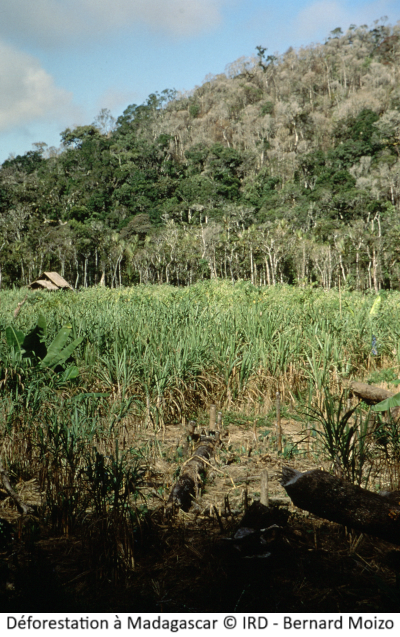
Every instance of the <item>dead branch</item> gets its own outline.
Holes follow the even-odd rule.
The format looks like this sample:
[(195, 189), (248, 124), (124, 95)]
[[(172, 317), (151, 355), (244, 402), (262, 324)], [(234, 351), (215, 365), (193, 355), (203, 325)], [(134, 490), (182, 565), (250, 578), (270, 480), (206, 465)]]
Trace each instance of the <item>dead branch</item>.
[(14, 319), (17, 318), (18, 315), (22, 307), (26, 301), (28, 297), (28, 294), (26, 294), (23, 300), (19, 303), (18, 303), (13, 315)]

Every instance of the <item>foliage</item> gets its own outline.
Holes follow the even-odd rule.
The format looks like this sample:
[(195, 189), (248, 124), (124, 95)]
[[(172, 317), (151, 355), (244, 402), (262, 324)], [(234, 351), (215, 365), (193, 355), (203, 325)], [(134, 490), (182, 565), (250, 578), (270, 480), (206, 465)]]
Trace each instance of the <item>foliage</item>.
[[(235, 439), (220, 450), (226, 464), (275, 449), (276, 442), (272, 404), (278, 389), (282, 396), (281, 418), (288, 418), (289, 402), (301, 399), (308, 393), (312, 398), (300, 417), (314, 425), (315, 437), (331, 460), (340, 463), (346, 476), (363, 485), (371, 448), (365, 432), (368, 415), (359, 408), (345, 410), (345, 396), (335, 398), (344, 378), (361, 373), (381, 372), (383, 362), (396, 370), (400, 336), (398, 324), (399, 292), (382, 293), (383, 311), (372, 312), (373, 329), (380, 343), (381, 357), (371, 357), (372, 308), (376, 307), (375, 295), (351, 291), (281, 285), (258, 287), (249, 282), (205, 281), (186, 287), (144, 285), (115, 289), (100, 287), (80, 290), (73, 294), (12, 290), (1, 292), (0, 323), (2, 327), (1, 360), (6, 363), (0, 397), (2, 460), (12, 480), (36, 481), (40, 502), (36, 514), (53, 534), (80, 534), (86, 559), (99, 579), (112, 572), (116, 578), (134, 567), (135, 545), (146, 511), (145, 493), (162, 499), (169, 482), (165, 479), (156, 494), (148, 480), (150, 463), (177, 458), (176, 438), (167, 455), (158, 435), (200, 413), (206, 427), (205, 408), (214, 403), (223, 408), (225, 428), (250, 429), (251, 444)], [(381, 423), (374, 436), (375, 447), (397, 459), (398, 441), (396, 424)], [(71, 353), (79, 373), (75, 383), (58, 382), (68, 368)], [(283, 440), (283, 457), (289, 459), (303, 451), (285, 436)], [(26, 300), (15, 320), (9, 321), (21, 299)]]
[(45, 317), (41, 313), (36, 325), (25, 334), (11, 325), (5, 327), (5, 345), (0, 352), (2, 368), (2, 384), (10, 386), (15, 385), (15, 379), (18, 378), (18, 387), (23, 388), (24, 384), (30, 381), (42, 383), (62, 384), (77, 377), (79, 373), (77, 366), (68, 363), (73, 353), (82, 342), (83, 338), (77, 338), (67, 345), (72, 331), (72, 326), (66, 325), (59, 330), (47, 349), (45, 342), (47, 328)]
[(386, 382), (391, 384), (396, 385), (400, 384), (398, 377), (398, 372), (393, 368), (385, 368), (387, 369), (377, 370), (371, 373), (368, 378), (368, 383), (377, 384), (382, 382)]
[(387, 411), (388, 411), (393, 408), (398, 407), (400, 406), (400, 393), (398, 393), (393, 396), (384, 400), (373, 406), (373, 410), (378, 412)]
[(33, 151), (5, 161), (0, 169), (0, 261), (3, 286), (28, 284), (44, 270), (59, 270), (77, 287), (97, 284), (102, 278), (111, 288), (134, 282), (164, 282), (187, 285), (205, 279), (249, 280), (260, 285), (315, 282), (326, 289), (345, 284), (359, 290), (397, 289), (400, 277), (399, 262), (400, 211), (399, 162), (400, 124), (398, 85), (400, 28), (374, 24), (370, 29), (364, 25), (330, 35), (324, 45), (314, 45), (273, 57), (260, 45), (255, 59), (240, 59), (228, 66), (227, 73), (209, 79), (187, 96), (168, 90), (151, 94), (142, 105), (132, 104), (116, 119), (104, 108), (94, 122), (61, 132), (61, 149), (47, 149), (45, 144), (36, 144)]
[(130, 449), (126, 452), (120, 453), (117, 440), (115, 440), (115, 453), (106, 457), (94, 447), (86, 455), (84, 474), (91, 500), (93, 503), (96, 514), (103, 515), (111, 508), (114, 512), (125, 511), (129, 506), (130, 495), (137, 499), (140, 492), (136, 489), (141, 485), (143, 476), (143, 460), (137, 450)]
[[(236, 284), (206, 281), (186, 288), (167, 286), (139, 286), (117, 289), (93, 288), (68, 296), (68, 307), (63, 292), (30, 292), (22, 311), (13, 325), (15, 332), (29, 333), (37, 327), (37, 314), (46, 316), (46, 342), (52, 343), (68, 320), (71, 345), (80, 342), (74, 351), (75, 362), (85, 383), (96, 383), (89, 391), (106, 392), (120, 398), (140, 397), (144, 401), (149, 398), (155, 419), (176, 418), (185, 413), (188, 417), (193, 406), (213, 395), (220, 401), (237, 400), (246, 395), (253, 402), (275, 393), (280, 382), (289, 383), (292, 393), (302, 393), (310, 383), (317, 394), (336, 377), (336, 383), (362, 369), (371, 369), (371, 309), (375, 297), (345, 290), (325, 292), (313, 287), (298, 288), (282, 285), (260, 288), (243, 281)], [(393, 292), (385, 297), (385, 311), (374, 317), (374, 332), (380, 344), (381, 360), (396, 366), (400, 334), (398, 323), (399, 294)], [(18, 358), (21, 370), (32, 369), (41, 377), (59, 382), (64, 372), (55, 367), (47, 370), (42, 366), (42, 359), (32, 368), (24, 358)], [(18, 291), (3, 291), (0, 321), (4, 326), (22, 294)], [(68, 344), (60, 349), (60, 354), (68, 354)], [(25, 395), (31, 385), (25, 381)], [(66, 369), (70, 363), (64, 361), (61, 366)], [(3, 353), (9, 349), (3, 341)], [(162, 407), (167, 396), (167, 407)]]
[(386, 420), (378, 416), (378, 421), (377, 426), (374, 432), (374, 436), (377, 443), (385, 449), (386, 458), (392, 460), (396, 463), (398, 463), (400, 459), (400, 441), (399, 418), (395, 418), (390, 415)]
[(330, 393), (329, 389), (325, 388), (321, 407), (309, 405), (299, 411), (300, 416), (313, 424), (313, 431), (315, 436), (319, 437), (326, 452), (333, 463), (344, 472), (345, 476), (353, 482), (357, 482), (360, 486), (363, 476), (363, 470), (367, 457), (367, 446), (366, 441), (368, 430), (368, 415), (364, 416), (359, 405), (350, 409), (345, 409), (346, 396), (342, 393), (338, 399)]

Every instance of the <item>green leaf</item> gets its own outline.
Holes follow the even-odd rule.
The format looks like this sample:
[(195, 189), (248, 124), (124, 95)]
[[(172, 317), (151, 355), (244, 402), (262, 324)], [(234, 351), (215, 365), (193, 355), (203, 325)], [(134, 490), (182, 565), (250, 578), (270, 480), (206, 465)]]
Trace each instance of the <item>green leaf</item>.
[(375, 300), (370, 311), (370, 316), (376, 316), (379, 312), (380, 307), (382, 300), (381, 296), (379, 295), (378, 295)]
[(372, 407), (372, 410), (377, 412), (388, 411), (393, 408), (396, 407), (400, 406), (400, 393), (398, 393), (393, 396), (379, 403)]
[(71, 380), (75, 378), (79, 375), (79, 370), (77, 366), (71, 365), (61, 374), (60, 379), (61, 382), (65, 382), (69, 380)]
[(71, 328), (64, 326), (60, 330), (50, 345), (47, 351), (47, 355), (43, 358), (42, 362), (42, 366), (53, 367), (59, 363), (62, 356), (62, 351), (67, 342), (69, 337), (71, 333)]
[(75, 349), (78, 347), (83, 340), (83, 337), (80, 337), (76, 339), (61, 351), (60, 356), (60, 357), (57, 364), (62, 364), (66, 362), (70, 357)]
[(87, 393), (82, 393), (75, 396), (71, 397), (71, 400), (79, 401), (88, 398), (95, 398), (108, 397), (110, 396), (110, 392), (89, 392)]
[(10, 348), (14, 348), (14, 350), (21, 352), (21, 347), (24, 341), (25, 336), (22, 331), (17, 330), (12, 326), (8, 326), (5, 331), (7, 343)]
[(45, 317), (41, 314), (40, 314), (38, 319), (37, 324), (38, 329), (42, 332), (43, 336), (46, 334), (47, 327)]

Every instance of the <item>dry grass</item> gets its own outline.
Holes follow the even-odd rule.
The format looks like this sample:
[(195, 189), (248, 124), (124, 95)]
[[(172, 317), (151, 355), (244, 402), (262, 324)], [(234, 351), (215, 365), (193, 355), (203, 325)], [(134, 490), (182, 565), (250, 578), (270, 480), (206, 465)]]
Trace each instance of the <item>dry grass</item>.
[[(304, 441), (300, 447), (301, 452), (287, 458), (277, 456), (273, 420), (258, 414), (225, 412), (222, 442), (209, 466), (203, 490), (188, 513), (180, 511), (171, 519), (165, 512), (170, 490), (176, 479), (177, 468), (186, 460), (180, 455), (185, 436), (182, 424), (169, 424), (156, 430), (150, 422), (129, 416), (120, 429), (120, 446), (133, 443), (146, 451), (146, 473), (139, 489), (145, 499), (147, 511), (133, 527), (110, 512), (101, 516), (88, 512), (86, 520), (71, 533), (53, 533), (38, 517), (22, 520), (7, 497), (1, 501), (1, 517), (13, 523), (16, 535), (12, 543), (13, 558), (4, 552), (5, 576), (3, 596), (11, 610), (44, 610), (67, 609), (125, 611), (256, 611), (374, 612), (393, 609), (397, 598), (395, 561), (400, 553), (389, 544), (364, 537), (295, 509), (278, 481), (282, 461), (302, 471), (320, 466), (329, 470), (330, 465), (315, 445), (307, 455)], [(268, 469), (270, 502), (276, 515), (286, 510), (290, 518), (273, 546), (270, 560), (242, 558), (223, 538), (231, 536), (251, 503), (259, 501), (261, 471)], [(36, 479), (18, 482), (16, 488), (24, 501), (41, 509), (44, 500)], [(284, 417), (282, 426), (287, 448), (302, 438), (302, 425), (289, 417)], [(47, 604), (42, 606), (28, 586), (33, 577), (43, 577), (51, 591)], [(396, 476), (382, 473), (383, 459), (374, 458), (375, 487), (386, 488)], [(205, 410), (198, 417), (199, 426), (208, 424), (208, 414)]]

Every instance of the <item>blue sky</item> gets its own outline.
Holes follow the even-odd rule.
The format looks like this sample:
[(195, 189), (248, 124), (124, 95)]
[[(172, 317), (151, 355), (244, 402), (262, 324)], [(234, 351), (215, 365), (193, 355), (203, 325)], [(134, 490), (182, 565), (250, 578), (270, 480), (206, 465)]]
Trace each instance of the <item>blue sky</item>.
[(400, 0), (182, 0), (0, 0), (0, 163), (11, 154), (22, 154), (30, 150), (34, 142), (44, 142), (51, 146), (60, 146), (60, 132), (66, 128), (91, 123), (102, 108), (108, 109), (117, 118), (129, 104), (143, 102), (150, 93), (168, 88), (180, 91), (190, 90), (203, 82), (206, 75), (224, 72), (226, 66), (242, 56), (253, 56), (257, 45), (268, 47), (268, 53), (282, 53), (290, 46), (296, 47), (323, 41), (330, 31), (339, 26), (345, 31), (350, 24), (371, 24), (375, 20), (387, 15), (389, 24), (395, 24), (400, 18)]

